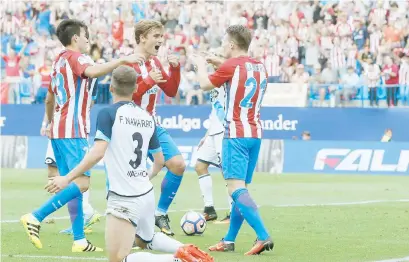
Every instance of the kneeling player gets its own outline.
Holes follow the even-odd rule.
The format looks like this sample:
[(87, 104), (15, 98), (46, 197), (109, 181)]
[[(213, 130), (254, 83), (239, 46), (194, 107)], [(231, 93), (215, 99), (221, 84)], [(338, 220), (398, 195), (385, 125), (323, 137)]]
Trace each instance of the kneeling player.
[[(135, 91), (137, 74), (131, 67), (121, 66), (113, 71), (110, 90), (113, 94), (114, 104), (102, 110), (99, 114), (97, 120), (97, 129), (94, 145), (79, 165), (65, 177), (55, 177), (47, 188), (50, 192), (58, 191), (67, 186), (72, 181), (91, 168), (103, 158), (106, 166), (108, 181), (108, 194), (106, 232), (106, 243), (110, 262), (119, 262), (124, 261), (131, 262), (141, 261), (148, 262), (168, 262), (181, 261), (192, 262), (196, 261), (211, 262), (213, 258), (193, 245), (185, 245), (161, 233), (154, 233), (155, 221), (155, 200), (153, 188), (150, 178), (154, 177), (160, 171), (164, 164), (164, 159), (159, 142), (157, 138), (155, 121), (148, 113), (132, 102), (132, 95)], [(129, 254), (135, 239), (135, 233), (138, 237), (136, 241), (140, 247), (175, 254), (167, 254), (163, 255), (140, 252)], [(153, 154), (154, 162), (152, 171), (148, 172), (146, 166), (148, 150)]]
[[(221, 156), (222, 144), (224, 133), (223, 120), (224, 122), (224, 107), (225, 93), (224, 88), (220, 88), (217, 90), (213, 89), (211, 92), (211, 96), (212, 110), (209, 118), (210, 126), (205, 136), (201, 141), (197, 153), (197, 162), (195, 166), (195, 169), (199, 177), (199, 183), (204, 202), (204, 214), (206, 221), (212, 221), (217, 219), (217, 214), (215, 210), (212, 192), (213, 191), (212, 180), (211, 176), (208, 170), (209, 166), (212, 165), (221, 168)], [(232, 199), (228, 194), (229, 211), (226, 217), (218, 223), (229, 223), (230, 219), (230, 214)]]

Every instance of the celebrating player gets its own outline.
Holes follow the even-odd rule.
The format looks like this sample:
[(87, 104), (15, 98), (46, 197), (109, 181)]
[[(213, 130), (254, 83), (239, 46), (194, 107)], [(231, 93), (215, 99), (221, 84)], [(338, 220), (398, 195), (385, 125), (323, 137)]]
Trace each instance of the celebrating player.
[[(94, 145), (78, 166), (65, 177), (56, 177), (48, 187), (49, 192), (55, 192), (60, 190), (98, 163), (104, 157), (108, 180), (108, 195), (106, 227), (105, 238), (110, 262), (118, 262), (122, 261), (133, 262), (141, 261), (148, 262), (174, 262), (176, 258), (186, 262), (201, 261), (213, 261), (212, 257), (192, 245), (185, 245), (161, 233), (154, 233), (154, 226), (155, 199), (153, 186), (150, 181), (162, 168), (164, 164), (164, 157), (156, 133), (155, 119), (132, 101), (132, 96), (135, 90), (137, 74), (134, 69), (128, 66), (121, 66), (113, 71), (112, 80), (110, 90), (113, 95), (114, 104), (104, 109), (99, 113), (97, 121), (97, 129)], [(136, 243), (140, 247), (174, 254), (162, 255), (140, 252), (129, 254), (135, 239), (135, 233), (138, 237)], [(152, 170), (148, 172), (147, 167), (147, 161), (148, 149), (152, 155), (154, 160)]]
[[(100, 220), (101, 216), (92, 206), (89, 201), (89, 189), (83, 193), (83, 202), (84, 224), (84, 230), (86, 234), (92, 232), (91, 226), (96, 223)], [(57, 167), (53, 149), (51, 143), (49, 139), (45, 159), (45, 163), (48, 169), (48, 179), (59, 175)], [(93, 103), (96, 96), (97, 77), (88, 82), (89, 86), (89, 94), (93, 94), (88, 97), (87, 106), (87, 136), (90, 131), (90, 109)], [(42, 136), (49, 135), (47, 130), (47, 126), (49, 122), (47, 118), (47, 114), (45, 112), (40, 132)], [(64, 230), (60, 231), (60, 233), (65, 234), (72, 234), (72, 227)]]
[[(163, 42), (164, 27), (159, 21), (153, 20), (142, 20), (135, 24), (135, 39), (137, 44), (136, 51), (145, 56), (145, 63), (141, 65), (135, 63), (133, 66), (136, 71), (140, 75), (137, 80), (138, 88), (133, 97), (134, 102), (150, 113), (152, 116), (156, 116), (156, 99), (158, 88), (161, 88), (167, 96), (174, 97), (177, 93), (180, 81), (180, 66), (177, 56), (173, 55), (168, 55), (168, 59), (170, 66), (170, 74), (167, 75), (157, 57), (158, 51)], [(162, 232), (168, 235), (174, 235), (170, 227), (167, 211), (175, 196), (181, 183), (183, 174), (185, 169), (185, 164), (182, 156), (173, 140), (164, 128), (158, 126), (157, 135), (162, 148), (165, 159), (165, 165), (168, 170), (162, 182), (161, 193), (159, 201), (155, 213), (155, 224)]]
[[(60, 176), (64, 176), (80, 162), (88, 150), (87, 131), (86, 126), (87, 102), (89, 94), (88, 85), (88, 78), (95, 78), (111, 72), (121, 64), (143, 62), (142, 58), (135, 54), (103, 64), (92, 65), (91, 61), (82, 54), (87, 51), (88, 43), (88, 30), (85, 24), (77, 20), (67, 19), (60, 23), (56, 32), (59, 40), (66, 47), (57, 57), (53, 65), (51, 76), (52, 80), (52, 85), (47, 95), (46, 106), (47, 118), (52, 120), (50, 128), (50, 136)], [(66, 188), (52, 197), (38, 209), (21, 217), (21, 221), (30, 240), (36, 248), (42, 249), (42, 244), (39, 237), (40, 223), (49, 215), (68, 203), (68, 207), (71, 219), (74, 238), (72, 252), (87, 252), (102, 251), (102, 249), (94, 246), (85, 239), (82, 203), (82, 192), (88, 191), (90, 175), (88, 170)]]
[[(212, 178), (208, 170), (209, 166), (212, 165), (217, 167), (221, 167), (221, 152), (224, 129), (223, 125), (224, 119), (224, 114), (225, 92), (224, 88), (220, 88), (211, 90), (211, 96), (212, 110), (209, 118), (210, 126), (204, 138), (201, 139), (197, 153), (197, 163), (196, 161), (195, 169), (199, 177), (199, 184), (204, 202), (204, 214), (206, 221), (212, 221), (217, 219), (217, 214), (214, 207), (213, 194), (212, 195), (213, 187)], [(229, 223), (230, 219), (230, 212), (229, 212), (226, 217), (217, 223)], [(229, 210), (230, 211), (232, 200), (230, 196), (228, 196)]]
[(226, 84), (226, 89), (225, 136), (223, 140), (222, 157), (222, 163), (223, 175), (227, 182), (229, 192), (233, 200), (229, 229), (226, 236), (217, 244), (208, 249), (212, 251), (234, 251), (234, 242), (244, 220), (255, 230), (257, 237), (256, 245), (244, 255), (254, 255), (259, 254), (266, 250), (272, 250), (273, 242), (262, 221), (256, 204), (249, 194), (246, 186), (251, 183), (260, 150), (262, 131), (260, 120), (260, 108), (267, 85), (267, 75), (264, 65), (260, 62), (247, 56), (252, 37), (250, 30), (243, 26), (234, 25), (227, 28), (222, 44), (224, 55), (227, 59), (223, 64), (219, 65), (217, 71), (208, 77), (205, 58), (199, 55), (194, 55), (192, 59), (197, 66), (198, 80), (203, 90), (211, 90)]

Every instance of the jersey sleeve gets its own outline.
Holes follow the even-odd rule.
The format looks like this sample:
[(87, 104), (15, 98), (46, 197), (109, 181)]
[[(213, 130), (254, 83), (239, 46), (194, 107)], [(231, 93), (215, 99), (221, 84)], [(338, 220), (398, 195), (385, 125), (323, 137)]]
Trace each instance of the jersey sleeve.
[(177, 93), (180, 83), (181, 73), (181, 69), (180, 64), (176, 67), (171, 66), (173, 65), (169, 65), (169, 75), (166, 73), (160, 61), (155, 57), (154, 56), (155, 65), (159, 68), (161, 72), (163, 77), (166, 81), (165, 83), (158, 84), (159, 87), (164, 91), (166, 95), (170, 97), (174, 97)]
[(79, 53), (74, 53), (71, 57), (70, 55), (69, 61), (71, 68), (74, 74), (81, 77), (82, 78), (86, 78), (85, 74), (84, 76), (85, 69), (93, 64), (93, 61), (88, 57)]
[[(150, 140), (149, 144), (149, 148), (150, 153), (155, 153), (160, 152), (162, 151), (159, 140), (158, 141), (157, 134), (157, 129), (155, 124), (155, 129), (153, 134)], [(155, 123), (155, 118), (154, 121)]]
[(96, 129), (95, 141), (102, 140), (108, 142), (110, 142), (112, 133), (113, 120), (109, 110), (111, 108), (103, 108), (99, 113), (97, 118)]
[(210, 74), (209, 79), (213, 86), (217, 87), (217, 88), (222, 86), (225, 83), (232, 79), (234, 72), (234, 67), (235, 65), (230, 61), (232, 60), (226, 60), (211, 76)]

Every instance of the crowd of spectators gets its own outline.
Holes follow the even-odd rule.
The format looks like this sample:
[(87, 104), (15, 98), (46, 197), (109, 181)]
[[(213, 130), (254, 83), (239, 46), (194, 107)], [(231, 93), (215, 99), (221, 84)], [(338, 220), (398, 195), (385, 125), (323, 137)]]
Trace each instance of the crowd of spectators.
[[(299, 83), (308, 88), (308, 95), (316, 106), (353, 105), (350, 100), (369, 97), (370, 105), (377, 106), (379, 98), (386, 97), (387, 106), (406, 105), (409, 101), (409, 35), (408, 1), (373, 0), (307, 1), (188, 1), (106, 1), (102, 0), (84, 1), (8, 1), (0, 7), (2, 15), (1, 24), (2, 60), (2, 93), (10, 95), (7, 102), (11, 102), (10, 94), (14, 94), (14, 98), (27, 98), (29, 102), (42, 103), (46, 89), (50, 80), (48, 76), (52, 60), (62, 48), (55, 35), (55, 30), (61, 20), (68, 18), (75, 18), (85, 21), (89, 26), (91, 47), (90, 55), (97, 64), (131, 52), (135, 43), (133, 35), (133, 24), (141, 19), (159, 19), (165, 27), (165, 42), (159, 55), (166, 67), (166, 54), (171, 51), (179, 54), (183, 72), (178, 96), (173, 99), (159, 96), (160, 102), (177, 104), (208, 103), (207, 95), (202, 93), (195, 79), (194, 69), (189, 60), (189, 53), (199, 51), (218, 52), (225, 28), (232, 24), (243, 24), (254, 30), (254, 37), (250, 50), (251, 55), (263, 61), (268, 71), (270, 83)], [(103, 85), (109, 83), (109, 75), (98, 82)]]

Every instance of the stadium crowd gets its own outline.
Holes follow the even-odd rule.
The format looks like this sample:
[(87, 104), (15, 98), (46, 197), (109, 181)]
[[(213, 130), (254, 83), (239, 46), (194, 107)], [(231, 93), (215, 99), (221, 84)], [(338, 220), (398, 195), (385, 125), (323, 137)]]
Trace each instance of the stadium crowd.
[[(208, 103), (208, 95), (202, 93), (195, 79), (194, 69), (189, 60), (189, 54), (198, 51), (218, 53), (225, 27), (232, 24), (244, 24), (255, 31), (250, 54), (263, 60), (268, 71), (270, 83), (295, 83), (305, 85), (312, 106), (350, 106), (358, 105), (351, 100), (369, 99), (370, 106), (378, 106), (378, 100), (386, 98), (387, 106), (407, 105), (409, 101), (409, 35), (408, 1), (393, 1), (349, 0), (293, 1), (180, 1), (69, 1), (8, 1), (0, 7), (2, 15), (1, 24), (2, 59), (1, 63), (2, 75), (2, 103), (24, 102), (43, 103), (50, 80), (49, 76), (52, 60), (62, 48), (55, 35), (55, 28), (61, 20), (74, 17), (84, 21), (89, 25), (90, 37), (90, 56), (97, 63), (133, 52), (133, 24), (143, 18), (159, 19), (165, 27), (165, 42), (160, 53), (161, 62), (166, 65), (167, 52), (178, 53), (182, 67), (182, 78), (178, 96), (173, 99), (159, 95), (160, 103), (187, 104), (195, 103), (199, 104)], [(109, 75), (99, 80), (100, 90), (107, 90)], [(107, 102), (107, 98), (99, 102)]]

